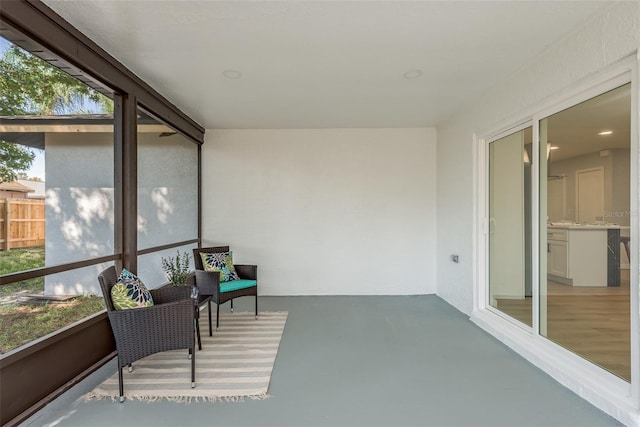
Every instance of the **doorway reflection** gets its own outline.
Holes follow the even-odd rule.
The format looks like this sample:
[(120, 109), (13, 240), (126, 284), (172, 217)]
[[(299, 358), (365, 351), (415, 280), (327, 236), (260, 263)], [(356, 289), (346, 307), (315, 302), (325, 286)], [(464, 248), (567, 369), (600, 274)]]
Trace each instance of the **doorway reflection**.
[(630, 135), (631, 102), (630, 83), (540, 120), (540, 158), (548, 160), (541, 165), (541, 249), (541, 254), (540, 315), (540, 333), (556, 343), (628, 381), (631, 377), (630, 338), (630, 264), (629, 260), (630, 232)]

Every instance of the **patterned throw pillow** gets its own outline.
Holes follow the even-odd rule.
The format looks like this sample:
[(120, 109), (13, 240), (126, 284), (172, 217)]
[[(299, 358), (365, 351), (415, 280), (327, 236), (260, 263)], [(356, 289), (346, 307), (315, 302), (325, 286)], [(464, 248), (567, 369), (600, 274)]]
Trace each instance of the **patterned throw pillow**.
[(232, 251), (227, 252), (213, 253), (206, 253), (202, 252), (200, 253), (205, 271), (216, 271), (220, 272), (220, 281), (224, 282), (232, 280), (239, 280), (240, 278), (235, 270), (232, 260)]
[(143, 282), (134, 274), (123, 268), (117, 283), (111, 288), (111, 298), (115, 309), (118, 310), (153, 306), (154, 304), (151, 294), (147, 289)]

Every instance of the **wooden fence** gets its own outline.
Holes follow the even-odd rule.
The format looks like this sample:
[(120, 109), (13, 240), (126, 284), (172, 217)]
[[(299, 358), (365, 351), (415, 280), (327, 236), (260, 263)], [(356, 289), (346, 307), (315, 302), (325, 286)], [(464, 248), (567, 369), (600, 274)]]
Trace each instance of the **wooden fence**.
[(7, 250), (18, 248), (36, 246), (41, 246), (45, 244), (45, 209), (44, 200), (30, 199), (0, 199), (0, 250)]

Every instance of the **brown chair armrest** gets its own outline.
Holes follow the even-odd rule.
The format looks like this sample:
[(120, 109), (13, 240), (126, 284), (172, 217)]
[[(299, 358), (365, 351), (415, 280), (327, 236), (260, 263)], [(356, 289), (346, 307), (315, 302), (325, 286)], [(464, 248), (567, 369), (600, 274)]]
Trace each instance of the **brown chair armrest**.
[(195, 271), (196, 283), (199, 289), (199, 294), (203, 296), (217, 296), (219, 293), (219, 285), (220, 281), (219, 278), (220, 273), (212, 271), (197, 270)]
[(187, 277), (186, 280), (186, 285), (190, 285), (191, 286), (196, 285), (195, 272), (196, 271), (191, 271)]
[(236, 271), (241, 279), (257, 280), (257, 265), (250, 265), (234, 264)]
[(190, 299), (190, 293), (191, 287), (187, 285), (188, 286), (166, 286), (159, 288), (150, 290), (155, 305), (163, 304), (186, 299)]

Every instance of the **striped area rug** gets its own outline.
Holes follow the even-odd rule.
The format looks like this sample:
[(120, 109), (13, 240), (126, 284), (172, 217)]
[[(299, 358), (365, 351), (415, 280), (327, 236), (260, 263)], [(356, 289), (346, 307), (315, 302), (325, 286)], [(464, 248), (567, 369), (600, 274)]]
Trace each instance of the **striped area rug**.
[[(287, 317), (288, 312), (261, 312), (257, 320), (253, 313), (221, 313), (219, 331), (213, 331), (213, 337), (209, 337), (206, 312), (201, 317), (202, 351), (196, 350), (196, 387), (192, 389), (190, 378), (190, 363), (185, 350), (170, 351), (155, 354), (133, 363), (133, 373), (123, 368), (124, 390), (126, 398), (150, 401), (161, 399), (189, 402), (194, 401), (240, 401), (247, 397), (254, 399), (263, 399), (268, 397), (268, 389), (272, 371)], [(87, 399), (118, 398), (118, 377), (117, 372), (87, 395)], [(215, 317), (213, 323), (215, 329)]]

